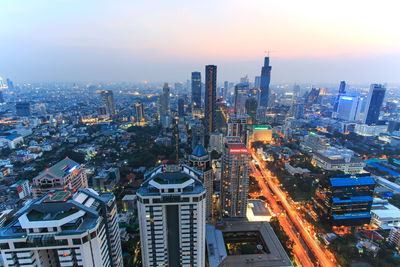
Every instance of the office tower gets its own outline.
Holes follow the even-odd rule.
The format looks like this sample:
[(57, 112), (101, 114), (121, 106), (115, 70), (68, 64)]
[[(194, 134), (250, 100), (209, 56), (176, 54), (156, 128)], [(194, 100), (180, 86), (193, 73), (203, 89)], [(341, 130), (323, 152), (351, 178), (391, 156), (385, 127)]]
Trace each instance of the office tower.
[(227, 98), (229, 94), (229, 85), (228, 81), (225, 81), (224, 84), (224, 90), (223, 99), (226, 100), (227, 100)]
[(246, 114), (248, 114), (250, 116), (251, 120), (251, 124), (255, 124), (256, 122), (256, 117), (257, 113), (258, 103), (257, 99), (254, 97), (250, 97), (246, 100), (245, 104)]
[(179, 98), (178, 101), (178, 114), (181, 118), (182, 117), (185, 115), (184, 108), (184, 100), (183, 98)]
[(6, 85), (2, 78), (0, 76), (0, 90), (7, 87), (6, 86)]
[(300, 86), (298, 84), (294, 84), (293, 89), (293, 95), (297, 97), (300, 96)]
[(260, 79), (260, 90), (261, 88), (260, 102), (259, 106), (266, 107), (268, 106), (269, 98), (269, 88), (270, 84), (271, 72), (272, 67), (269, 64), (269, 57), (265, 57), (264, 62), (264, 66), (262, 67)]
[(221, 166), (222, 164), (221, 185), (221, 199), (223, 215), (230, 217), (246, 217), (248, 192), (249, 174), (250, 170), (249, 169), (250, 155), (246, 147), (239, 137), (226, 137), (226, 141), (223, 152)]
[(240, 83), (235, 86), (235, 94), (234, 113), (237, 114), (246, 114), (245, 103), (249, 95), (249, 88), (248, 84), (244, 83)]
[(4, 103), (5, 102), (2, 89), (0, 87), (0, 103)]
[(249, 139), (249, 134), (248, 125), (250, 117), (250, 116), (246, 114), (241, 114), (243, 115), (231, 115), (228, 117), (227, 130), (226, 136), (233, 136), (240, 137), (242, 143), (247, 147)]
[(9, 90), (13, 90), (14, 88), (13, 82), (8, 78), (6, 80), (7, 86)]
[(115, 114), (115, 107), (113, 95), (113, 91), (109, 90), (104, 90), (102, 91), (101, 92), (101, 98), (102, 106), (106, 108), (106, 112), (108, 116), (116, 115)]
[(27, 117), (31, 115), (30, 107), (30, 103), (26, 102), (17, 102), (16, 105), (16, 112), (17, 116), (23, 117)]
[(360, 98), (342, 95), (339, 98), (336, 111), (337, 115), (336, 115), (338, 119), (349, 121), (356, 121), (357, 109), (360, 103)]
[(300, 119), (304, 117), (304, 105), (299, 103), (293, 102), (293, 103), (289, 111), (289, 116), (298, 119)]
[(170, 91), (168, 83), (165, 83), (163, 87), (163, 91), (159, 98), (159, 113), (160, 117), (169, 115), (170, 113)]
[(139, 102), (134, 104), (135, 112), (134, 116), (135, 118), (135, 123), (138, 125), (140, 125), (145, 121), (144, 116), (143, 108), (143, 104)]
[(339, 92), (335, 103), (334, 106), (334, 112), (337, 112), (338, 108), (339, 101), (341, 96), (345, 95), (346, 93), (346, 85), (345, 81), (341, 81), (340, 84), (339, 88)]
[(208, 137), (211, 133), (215, 131), (215, 118), (216, 98), (216, 94), (217, 66), (213, 65), (207, 65), (205, 69), (206, 74), (205, 97), (205, 132)]
[(376, 124), (379, 120), (379, 116), (380, 110), (382, 106), (385, 95), (386, 89), (383, 85), (379, 84), (371, 84), (369, 93), (366, 100), (365, 115), (364, 113), (363, 123), (367, 124), (368, 125)]
[(196, 169), (202, 173), (202, 178), (201, 180), (206, 190), (206, 220), (210, 222), (212, 218), (213, 192), (213, 172), (210, 155), (202, 145), (197, 145), (190, 156), (189, 155), (188, 165)]
[(319, 88), (312, 88), (308, 94), (307, 95), (305, 100), (305, 104), (310, 105), (310, 106), (314, 104), (318, 104), (320, 99), (320, 97), (319, 99), (321, 89)]
[(175, 92), (176, 94), (184, 92), (183, 91), (183, 83), (179, 82), (177, 83), (175, 83), (174, 86)]
[(71, 190), (81, 188), (88, 188), (87, 175), (85, 170), (82, 165), (68, 158), (66, 158), (51, 167), (46, 169), (34, 178), (32, 182), (32, 194), (34, 199), (38, 199), (52, 190), (64, 190), (66, 189)]
[(369, 224), (371, 218), (370, 211), (373, 199), (373, 195), (375, 184), (373, 177), (358, 177), (356, 178), (333, 178), (329, 179), (329, 185), (326, 193), (325, 204), (328, 214), (328, 219), (330, 219), (334, 225), (355, 226), (360, 226), (365, 224)]
[(261, 85), (261, 76), (255, 76), (254, 87), (255, 88), (259, 89)]
[(67, 190), (51, 192), (40, 199), (30, 203), (15, 214), (12, 221), (0, 230), (0, 241), (1, 253), (5, 266), (54, 266), (119, 267), (123, 266), (117, 208), (114, 195), (110, 193), (99, 194), (91, 189), (80, 189), (76, 192)]
[(192, 82), (191, 80), (192, 96), (192, 104), (194, 108), (201, 108), (201, 91), (202, 93), (201, 86), (202, 88), (201, 81), (201, 73), (199, 72), (192, 72), (192, 78), (191, 76)]
[(247, 73), (246, 75), (242, 75), (242, 77), (240, 79), (240, 83), (249, 85), (249, 81)]
[(162, 165), (145, 174), (144, 181), (137, 193), (138, 216), (140, 228), (140, 235), (142, 259), (142, 263), (144, 267), (155, 266), (168, 266), (172, 267), (185, 266), (205, 266), (205, 224), (206, 192), (201, 181), (201, 173), (193, 168), (183, 165)]

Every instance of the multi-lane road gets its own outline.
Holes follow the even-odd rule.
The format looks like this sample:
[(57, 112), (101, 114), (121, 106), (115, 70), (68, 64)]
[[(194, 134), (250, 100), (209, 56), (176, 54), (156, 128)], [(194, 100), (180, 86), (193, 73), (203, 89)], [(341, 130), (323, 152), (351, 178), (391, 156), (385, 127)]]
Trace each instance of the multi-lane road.
[[(334, 259), (329, 252), (324, 249), (319, 242), (314, 239), (313, 235), (309, 232), (309, 228), (305, 224), (302, 219), (297, 213), (296, 209), (289, 204), (286, 198), (286, 196), (277, 185), (274, 180), (275, 178), (272, 173), (263, 166), (263, 164), (253, 152), (251, 152), (254, 161), (258, 163), (258, 168), (255, 167), (254, 163), (251, 163), (252, 170), (262, 190), (263, 195), (268, 201), (275, 215), (279, 213), (278, 218), (281, 225), (290, 238), (294, 243), (293, 249), (296, 260), (301, 266), (321, 266), (326, 267), (333, 266), (337, 266)], [(279, 201), (280, 205), (276, 202)]]

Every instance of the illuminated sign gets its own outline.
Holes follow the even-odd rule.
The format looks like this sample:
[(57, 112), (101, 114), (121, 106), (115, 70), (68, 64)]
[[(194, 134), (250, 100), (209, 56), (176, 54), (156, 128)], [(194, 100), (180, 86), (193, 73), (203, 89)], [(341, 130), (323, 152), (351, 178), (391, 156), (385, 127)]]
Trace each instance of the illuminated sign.
[(230, 149), (229, 152), (232, 153), (246, 153), (249, 151), (247, 149), (243, 148), (241, 149)]
[(353, 100), (353, 98), (351, 97), (345, 96), (341, 96), (341, 99), (344, 100)]
[(68, 170), (68, 173), (70, 173), (74, 171), (78, 166), (79, 165), (76, 165), (74, 166)]
[(266, 126), (260, 126), (258, 127), (254, 127), (254, 130), (270, 130), (270, 127)]

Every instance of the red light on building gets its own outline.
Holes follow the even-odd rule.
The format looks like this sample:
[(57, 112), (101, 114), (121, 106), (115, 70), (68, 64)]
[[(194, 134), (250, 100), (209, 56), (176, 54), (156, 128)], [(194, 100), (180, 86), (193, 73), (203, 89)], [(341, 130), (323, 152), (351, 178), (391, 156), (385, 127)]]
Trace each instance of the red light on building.
[(246, 153), (249, 151), (247, 149), (243, 148), (239, 149), (230, 149), (229, 152), (232, 153)]

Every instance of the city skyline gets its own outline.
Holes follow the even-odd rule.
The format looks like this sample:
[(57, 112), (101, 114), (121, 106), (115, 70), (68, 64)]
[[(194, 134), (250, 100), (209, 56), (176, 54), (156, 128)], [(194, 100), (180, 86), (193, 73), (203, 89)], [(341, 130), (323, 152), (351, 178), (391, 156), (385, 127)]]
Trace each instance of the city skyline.
[[(190, 78), (190, 72), (202, 70), (205, 64), (213, 64), (219, 67), (219, 82), (226, 80), (238, 80), (242, 74), (249, 74), (251, 82), (258, 74), (263, 58), (270, 50), (271, 64), (274, 68), (271, 83), (288, 82), (333, 82), (341, 80), (372, 83), (399, 82), (397, 74), (400, 69), (400, 35), (396, 28), (396, 11), (399, 4), (394, 1), (386, 1), (378, 6), (372, 3), (356, 1), (349, 3), (342, 0), (328, 6), (317, 1), (298, 2), (286, 1), (280, 3), (253, 1), (249, 2), (231, 1), (184, 3), (177, 1), (165, 3), (130, 3), (126, 1), (116, 1), (112, 3), (88, 1), (84, 3), (74, 1), (53, 3), (48, 1), (31, 2), (23, 1), (17, 3), (0, 3), (2, 11), (0, 34), (0, 75), (18, 81), (46, 81), (50, 80), (73, 81), (183, 81)], [(364, 9), (359, 9), (360, 3)]]

